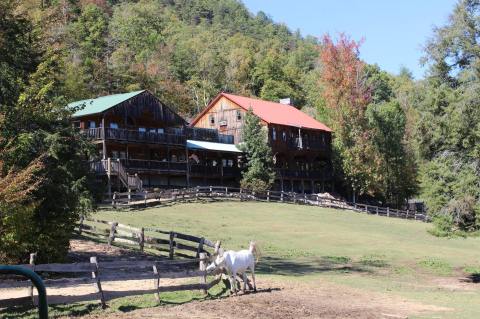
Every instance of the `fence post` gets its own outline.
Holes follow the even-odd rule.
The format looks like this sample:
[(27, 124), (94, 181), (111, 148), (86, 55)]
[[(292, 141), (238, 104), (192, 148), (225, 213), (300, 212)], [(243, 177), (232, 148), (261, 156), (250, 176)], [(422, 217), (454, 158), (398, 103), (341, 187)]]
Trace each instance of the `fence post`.
[(82, 230), (84, 221), (84, 216), (81, 216), (80, 219), (78, 234), (80, 235), (82, 234)]
[(390, 209), (391, 208), (387, 207), (387, 217), (390, 217)]
[(200, 255), (203, 251), (203, 247), (205, 239), (206, 238), (202, 237), (197, 248), (196, 258), (201, 258), (199, 257)]
[(307, 204), (307, 196), (305, 192), (304, 195), (304, 204)]
[(240, 195), (240, 201), (243, 201), (242, 190), (242, 188), (240, 188), (239, 197)]
[(267, 202), (271, 201), (270, 200), (270, 190), (268, 190), (267, 193)]
[(143, 227), (140, 229), (139, 238), (139, 245), (141, 252), (144, 252), (144, 248), (145, 238), (144, 228)]
[(146, 208), (147, 206), (147, 192), (145, 189), (144, 194), (144, 204)]
[(94, 257), (90, 257), (90, 263), (94, 264), (94, 269), (92, 272), (92, 277), (95, 281), (94, 285), (96, 288), (98, 294), (99, 292), (100, 301), (102, 308), (106, 308), (106, 305), (104, 296), (99, 276), (99, 268), (98, 264), (97, 257), (93, 256)]
[(281, 201), (282, 203), (284, 200), (284, 192), (282, 189), (281, 193), (281, 197), (280, 195)]
[(380, 207), (376, 206), (376, 214), (378, 217), (379, 213), (379, 208)]
[(115, 208), (116, 208), (115, 203), (116, 205), (116, 200), (117, 192), (114, 192), (112, 198), (112, 207)]
[(225, 187), (225, 195), (228, 195), (228, 187)]
[(131, 198), (131, 190), (132, 189), (128, 188), (128, 204), (130, 204)]
[[(29, 265), (31, 265), (31, 270), (34, 271), (35, 269), (35, 261), (37, 253), (32, 253), (30, 254)], [(33, 292), (34, 291), (33, 287), (34, 288), (33, 284), (31, 284), (28, 289), (28, 294), (30, 297), (33, 305), (35, 306), (35, 300)]]
[(118, 222), (112, 222), (111, 229), (110, 227), (110, 232), (108, 240), (108, 245), (112, 245), (115, 239), (116, 228), (118, 224)]
[(171, 231), (169, 237), (169, 259), (173, 259), (174, 253), (174, 248), (175, 244), (174, 240), (176, 236), (175, 236), (176, 234), (175, 233)]
[(368, 205), (365, 204), (365, 212), (368, 213)]
[(156, 263), (153, 264), (154, 282), (154, 287), (155, 291), (154, 296), (157, 303), (160, 304), (160, 288), (159, 290), (160, 282), (160, 272), (158, 271), (158, 267)]
[(296, 204), (296, 194), (294, 191), (293, 195), (294, 199), (294, 203)]
[(207, 294), (206, 268), (207, 266), (206, 257), (207, 257), (206, 253), (200, 253), (199, 256), (200, 257), (199, 268), (200, 271), (203, 271), (203, 275), (202, 273), (200, 279), (200, 283), (203, 287), (202, 291), (203, 289), (204, 294)]

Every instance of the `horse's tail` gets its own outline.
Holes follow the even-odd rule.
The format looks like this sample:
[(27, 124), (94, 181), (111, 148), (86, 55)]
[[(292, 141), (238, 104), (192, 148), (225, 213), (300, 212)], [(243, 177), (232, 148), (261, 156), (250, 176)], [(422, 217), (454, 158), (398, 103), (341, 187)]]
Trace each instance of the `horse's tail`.
[(258, 261), (260, 257), (260, 252), (258, 247), (255, 241), (251, 241), (250, 244), (249, 251), (254, 255), (256, 259), (255, 258), (255, 263), (258, 263)]

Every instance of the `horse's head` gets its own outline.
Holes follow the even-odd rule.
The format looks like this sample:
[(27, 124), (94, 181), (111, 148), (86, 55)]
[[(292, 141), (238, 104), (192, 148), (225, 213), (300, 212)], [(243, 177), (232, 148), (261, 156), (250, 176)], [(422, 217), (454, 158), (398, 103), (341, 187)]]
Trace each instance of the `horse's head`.
[(225, 259), (222, 248), (213, 256), (213, 260), (211, 264), (207, 266), (206, 270), (207, 272), (211, 272), (219, 268), (224, 268), (225, 266)]

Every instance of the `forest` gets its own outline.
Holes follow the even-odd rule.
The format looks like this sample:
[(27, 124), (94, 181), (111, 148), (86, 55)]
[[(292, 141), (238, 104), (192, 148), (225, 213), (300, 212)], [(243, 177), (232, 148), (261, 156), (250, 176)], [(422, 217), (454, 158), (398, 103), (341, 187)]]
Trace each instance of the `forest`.
[[(402, 68), (397, 75), (360, 60), (361, 40), (352, 39), (346, 34), (325, 35), (320, 38), (304, 35), (272, 20), (266, 13), (252, 14), (241, 2), (234, 0), (5, 0), (0, 3), (0, 156), (0, 259), (18, 259), (26, 251), (44, 251), (43, 259), (58, 259), (68, 248), (68, 239), (76, 219), (94, 206), (96, 193), (82, 159), (92, 150), (89, 143), (76, 134), (69, 124), (70, 111), (65, 106), (69, 101), (146, 88), (186, 118), (191, 118), (203, 109), (216, 94), (223, 91), (275, 101), (289, 96), (296, 106), (334, 129), (334, 178), (345, 196), (373, 200), (381, 204), (399, 207), (408, 199), (417, 198), (424, 200), (436, 227), (433, 233), (439, 236), (463, 235), (476, 232), (480, 225), (480, 68), (480, 2), (472, 0), (459, 0), (445, 25), (434, 28), (425, 43), (422, 63), (429, 67), (424, 79), (414, 79), (408, 69)], [(19, 242), (28, 243), (21, 249), (13, 249)], [(60, 229), (64, 231), (48, 232), (49, 228)], [(25, 238), (39, 238), (31, 242)]]

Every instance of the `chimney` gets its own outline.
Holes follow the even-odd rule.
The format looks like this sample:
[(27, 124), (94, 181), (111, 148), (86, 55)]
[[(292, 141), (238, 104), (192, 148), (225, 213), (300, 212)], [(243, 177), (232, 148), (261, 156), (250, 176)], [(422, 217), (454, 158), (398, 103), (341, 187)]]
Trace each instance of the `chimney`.
[(284, 99), (280, 99), (279, 102), (281, 104), (287, 105), (291, 105), (291, 99), (289, 98), (282, 98)]

